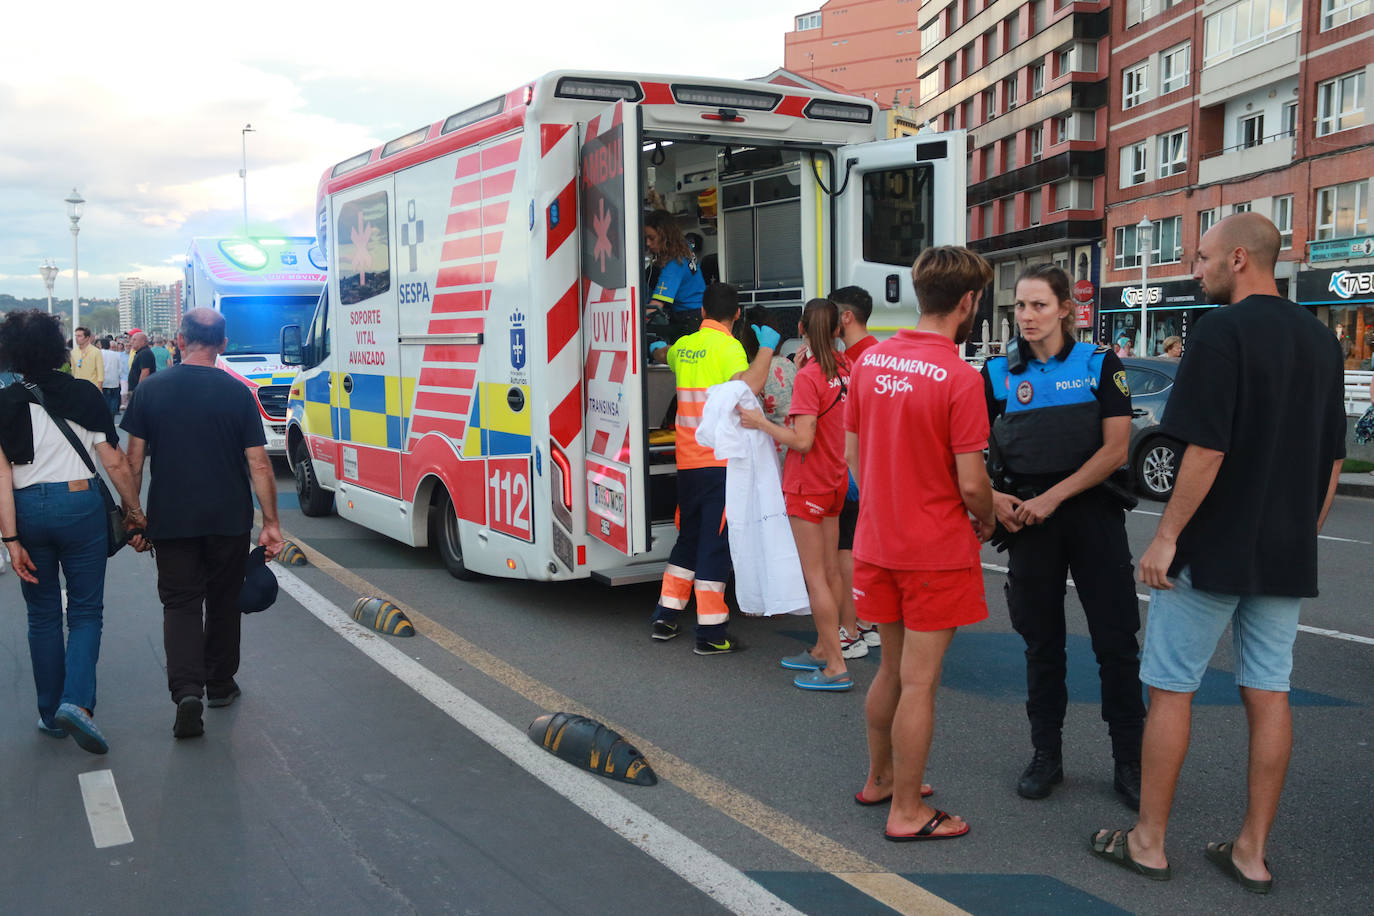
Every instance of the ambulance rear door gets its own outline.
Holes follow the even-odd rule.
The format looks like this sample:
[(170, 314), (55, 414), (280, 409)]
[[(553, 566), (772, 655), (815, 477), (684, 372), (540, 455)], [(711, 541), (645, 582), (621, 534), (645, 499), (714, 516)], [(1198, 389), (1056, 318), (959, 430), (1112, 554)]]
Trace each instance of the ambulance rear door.
[(896, 138), (843, 147), (836, 151), (837, 182), (841, 189), (836, 196), (836, 286), (857, 285), (868, 291), (874, 299), (874, 313), (868, 326), (878, 332), (913, 326), (918, 310), (909, 270), (920, 251), (933, 245), (961, 245), (966, 243), (966, 163), (963, 131)]
[(640, 114), (638, 105), (620, 100), (580, 127), (580, 208), (581, 282), (583, 297), (585, 475), (587, 491), (587, 532), (628, 557), (647, 551), (649, 543), (647, 434), (644, 413), (644, 343), (638, 303), (641, 272), (638, 254), (641, 229), (638, 160), (640, 148)]

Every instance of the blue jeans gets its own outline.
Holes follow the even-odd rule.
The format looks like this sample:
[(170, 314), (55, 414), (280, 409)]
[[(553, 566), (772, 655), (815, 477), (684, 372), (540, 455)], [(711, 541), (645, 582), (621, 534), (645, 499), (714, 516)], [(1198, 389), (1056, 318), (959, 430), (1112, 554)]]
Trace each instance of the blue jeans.
[[(37, 584), (21, 583), (28, 610), (28, 635), (39, 712), (44, 722), (50, 724), (60, 703), (70, 703), (94, 712), (96, 701), (96, 670), (102, 632), (107, 543), (104, 503), (96, 487), (72, 492), (66, 482), (37, 484), (14, 491), (20, 540), (36, 567)], [(67, 636), (64, 647), (62, 598), (59, 565), (67, 587)]]

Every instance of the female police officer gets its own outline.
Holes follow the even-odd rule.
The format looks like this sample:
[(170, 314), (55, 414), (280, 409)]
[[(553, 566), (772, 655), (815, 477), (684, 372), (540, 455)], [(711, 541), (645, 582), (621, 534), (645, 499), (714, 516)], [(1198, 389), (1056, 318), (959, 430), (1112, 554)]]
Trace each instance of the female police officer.
[(1139, 804), (1141, 738), (1145, 713), (1139, 676), (1137, 633), (1140, 623), (1123, 508), (1135, 502), (1108, 478), (1127, 461), (1131, 421), (1130, 395), (1121, 362), (1108, 348), (1074, 342), (1075, 322), (1067, 273), (1052, 265), (1031, 265), (1017, 281), (1015, 314), (1020, 333), (1005, 356), (990, 359), (983, 370), (992, 428), (990, 453), (998, 521), (1005, 530), (1010, 555), (1006, 594), (1011, 621), (1026, 643), (1028, 711), (1034, 755), (1018, 781), (1018, 793), (1025, 798), (1045, 798), (1063, 778), (1061, 733), (1067, 704), (1064, 597), (1070, 569), (1084, 609), (1101, 680), (1102, 717), (1108, 724), (1115, 762), (1114, 787), (1133, 808)]

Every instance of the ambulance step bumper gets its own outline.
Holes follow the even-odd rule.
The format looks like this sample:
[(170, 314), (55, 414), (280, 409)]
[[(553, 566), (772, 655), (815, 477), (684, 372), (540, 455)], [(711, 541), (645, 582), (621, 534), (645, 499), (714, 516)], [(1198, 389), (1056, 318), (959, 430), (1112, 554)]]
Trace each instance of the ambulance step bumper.
[(603, 570), (594, 570), (590, 572), (590, 578), (599, 583), (612, 586), (619, 586), (661, 581), (667, 566), (666, 561), (635, 564)]

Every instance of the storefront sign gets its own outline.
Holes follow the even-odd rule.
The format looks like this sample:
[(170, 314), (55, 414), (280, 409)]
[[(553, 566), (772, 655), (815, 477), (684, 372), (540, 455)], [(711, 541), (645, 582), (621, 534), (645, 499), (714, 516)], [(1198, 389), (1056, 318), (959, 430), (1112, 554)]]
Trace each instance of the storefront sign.
[(1072, 293), (1074, 300), (1080, 303), (1089, 303), (1093, 300), (1095, 293), (1095, 288), (1091, 282), (1084, 280), (1080, 280), (1075, 283), (1073, 287)]
[(1092, 301), (1080, 302), (1076, 304), (1076, 313), (1077, 327), (1081, 329), (1093, 327), (1093, 312)]
[(1367, 235), (1350, 238), (1313, 241), (1308, 243), (1308, 261), (1313, 262), (1349, 259), (1367, 257), (1374, 257), (1374, 236)]
[[(1190, 279), (1164, 282), (1145, 287), (1145, 303), (1148, 308), (1190, 308), (1208, 305), (1197, 281)], [(1126, 286), (1102, 287), (1101, 292), (1101, 311), (1108, 312), (1134, 309), (1138, 311), (1141, 306), (1141, 286)]]
[(1304, 305), (1342, 305), (1355, 304), (1374, 300), (1374, 268), (1359, 269), (1317, 270), (1299, 271), (1297, 279), (1298, 301)]
[[(1122, 304), (1131, 307), (1140, 308), (1142, 298), (1142, 287), (1127, 287), (1122, 290), (1121, 297)], [(1153, 287), (1145, 287), (1143, 291), (1146, 306), (1158, 304), (1162, 300), (1163, 290), (1158, 286)]]

